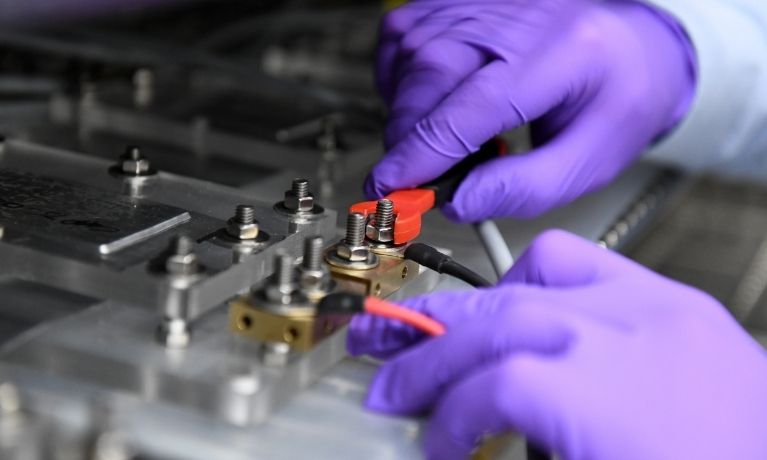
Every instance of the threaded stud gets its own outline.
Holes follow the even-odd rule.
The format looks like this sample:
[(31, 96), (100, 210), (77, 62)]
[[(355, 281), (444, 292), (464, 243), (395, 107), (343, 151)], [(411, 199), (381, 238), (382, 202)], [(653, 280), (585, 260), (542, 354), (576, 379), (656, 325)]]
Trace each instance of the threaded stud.
[(291, 291), (293, 287), (293, 257), (285, 253), (279, 253), (275, 256), (274, 263), (274, 281), (280, 291), (287, 293)]
[(125, 157), (126, 157), (131, 160), (138, 161), (144, 158), (141, 151), (139, 147), (135, 146), (128, 146), (126, 149)]
[(308, 180), (299, 178), (293, 180), (292, 185), (292, 191), (297, 198), (304, 198), (308, 197), (310, 193), (309, 188), (309, 184)]
[(350, 246), (359, 246), (363, 245), (365, 238), (365, 226), (366, 224), (364, 215), (360, 213), (353, 213), (348, 215), (347, 222), (345, 243)]
[(390, 200), (385, 199), (378, 201), (376, 210), (375, 221), (375, 227), (380, 229), (383, 228), (389, 228), (392, 226), (394, 219), (394, 203)]
[(319, 271), (322, 267), (322, 254), (324, 243), (323, 237), (318, 236), (314, 236), (305, 239), (304, 244), (303, 262), (302, 263), (303, 268), (308, 271)]
[(196, 244), (194, 240), (188, 236), (184, 235), (179, 235), (172, 240), (171, 245), (172, 250), (175, 255), (188, 255), (193, 253)]
[(244, 224), (253, 224), (255, 221), (255, 207), (248, 205), (237, 205), (235, 213), (235, 219), (237, 223)]

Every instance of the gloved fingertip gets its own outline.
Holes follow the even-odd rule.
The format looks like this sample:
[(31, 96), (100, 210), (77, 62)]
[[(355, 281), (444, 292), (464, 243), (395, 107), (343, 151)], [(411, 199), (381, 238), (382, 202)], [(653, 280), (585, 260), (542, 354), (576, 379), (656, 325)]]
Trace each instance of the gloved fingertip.
[(367, 199), (374, 200), (379, 199), (385, 195), (379, 190), (377, 182), (373, 173), (368, 174), (364, 182), (363, 191)]
[(442, 206), (441, 210), (444, 216), (449, 220), (455, 223), (464, 223), (466, 222), (462, 212), (454, 203), (450, 202)]
[(381, 370), (376, 376), (369, 388), (364, 404), (366, 408), (372, 411), (388, 414), (398, 414), (395, 407), (392, 405), (388, 396), (389, 382), (385, 370)]
[(348, 353), (353, 356), (359, 356), (367, 354), (378, 348), (378, 343), (376, 338), (371, 337), (371, 332), (373, 328), (373, 318), (367, 315), (355, 315), (352, 319), (349, 325), (346, 344)]

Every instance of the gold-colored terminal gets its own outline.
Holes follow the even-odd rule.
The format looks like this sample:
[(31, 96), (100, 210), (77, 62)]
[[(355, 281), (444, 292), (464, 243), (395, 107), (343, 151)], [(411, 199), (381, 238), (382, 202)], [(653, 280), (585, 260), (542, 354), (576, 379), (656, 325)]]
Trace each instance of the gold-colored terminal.
[[(368, 295), (385, 298), (397, 291), (405, 284), (416, 277), (419, 272), (419, 265), (413, 261), (405, 260), (399, 252), (385, 253), (381, 252), (377, 254), (379, 261), (378, 265), (373, 268), (363, 270), (337, 263), (332, 263), (332, 258), (328, 257), (331, 273), (337, 284), (338, 290), (362, 295)], [(331, 248), (328, 253), (329, 256), (335, 250)]]
[(230, 331), (245, 337), (263, 342), (283, 342), (288, 344), (296, 351), (307, 351), (313, 348), (316, 344), (336, 331), (347, 322), (349, 318), (326, 316), (319, 318), (307, 310), (299, 311), (293, 314), (286, 312), (275, 312), (254, 303), (251, 295), (231, 301), (229, 313)]

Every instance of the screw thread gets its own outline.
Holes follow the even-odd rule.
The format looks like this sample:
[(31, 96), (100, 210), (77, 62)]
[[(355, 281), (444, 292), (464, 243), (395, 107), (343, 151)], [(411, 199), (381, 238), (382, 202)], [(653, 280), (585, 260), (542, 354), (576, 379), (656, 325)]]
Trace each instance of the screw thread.
[(194, 240), (188, 236), (184, 235), (179, 235), (172, 240), (171, 246), (174, 254), (179, 255), (188, 255), (193, 253), (196, 244)]
[(309, 196), (309, 184), (308, 180), (304, 179), (294, 179), (292, 183), (292, 192), (299, 198), (304, 198)]
[(386, 199), (378, 201), (376, 211), (375, 220), (375, 224), (376, 228), (388, 228), (392, 226), (394, 218), (394, 205), (392, 201)]
[(365, 235), (365, 224), (366, 224), (364, 215), (360, 213), (353, 213), (348, 215), (346, 231), (345, 243), (351, 246), (360, 246), (364, 243)]
[(321, 269), (322, 259), (322, 252), (324, 244), (322, 237), (318, 236), (306, 238), (304, 242), (303, 264), (303, 268), (310, 271), (317, 271)]
[(235, 219), (238, 223), (245, 224), (251, 224), (255, 222), (255, 207), (248, 205), (237, 205), (235, 213)]
[(128, 146), (126, 149), (126, 156), (130, 159), (136, 161), (141, 160), (143, 157), (140, 148), (136, 146)]
[(274, 272), (274, 280), (277, 286), (283, 291), (287, 292), (292, 288), (293, 282), (293, 257), (284, 253), (279, 253), (275, 256), (274, 265), (275, 265)]

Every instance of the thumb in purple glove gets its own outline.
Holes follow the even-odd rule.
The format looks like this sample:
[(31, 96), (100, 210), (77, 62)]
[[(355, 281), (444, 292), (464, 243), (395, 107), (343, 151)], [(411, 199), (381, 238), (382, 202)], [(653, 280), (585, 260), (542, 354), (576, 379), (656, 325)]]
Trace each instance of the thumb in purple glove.
[(476, 169), (465, 181), (444, 211), (456, 221), (477, 221), (494, 216), (533, 217), (605, 185), (635, 160), (649, 144), (676, 125), (688, 110), (695, 86), (695, 55), (685, 34), (671, 16), (637, 1), (557, 0), (518, 2), (434, 0), (415, 1), (390, 13), (383, 22), (378, 67), (379, 87), (391, 110), (386, 139), (390, 151), (371, 173), (366, 183), (366, 193), (374, 199), (396, 189), (415, 187), (436, 178), (495, 135), (535, 120), (534, 131), (537, 148), (525, 155), (500, 159)]
[(384, 320), (375, 325), (364, 318), (355, 321), (350, 332), (350, 351), (395, 354), (396, 358), (383, 366), (371, 387), (367, 402), (369, 408), (393, 414), (432, 414), (424, 445), (430, 459), (464, 459), (484, 435), (515, 430), (569, 460), (767, 458), (767, 391), (767, 356), (714, 299), (696, 290), (661, 277), (591, 243), (562, 232), (550, 232), (538, 238), (497, 288), (469, 293), (435, 295), (412, 300), (409, 305), (446, 323), (448, 334), (435, 340), (402, 339), (397, 351), (394, 341), (380, 340), (390, 335)]

